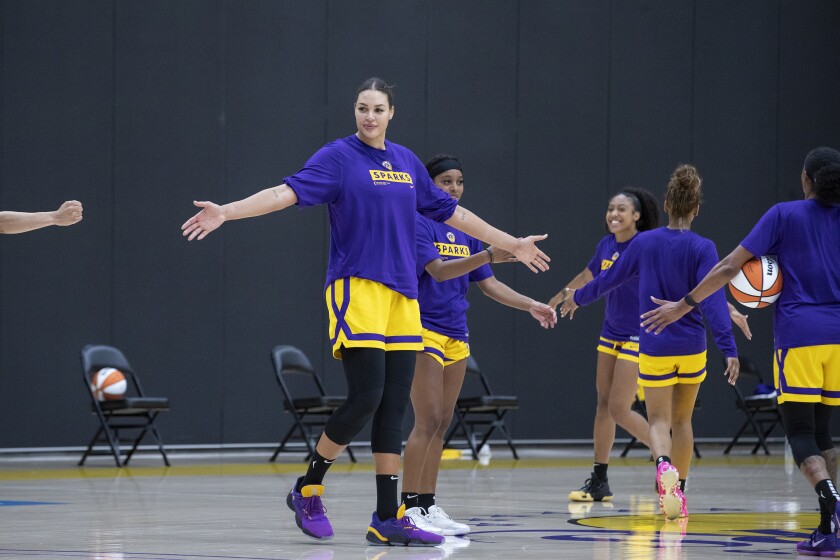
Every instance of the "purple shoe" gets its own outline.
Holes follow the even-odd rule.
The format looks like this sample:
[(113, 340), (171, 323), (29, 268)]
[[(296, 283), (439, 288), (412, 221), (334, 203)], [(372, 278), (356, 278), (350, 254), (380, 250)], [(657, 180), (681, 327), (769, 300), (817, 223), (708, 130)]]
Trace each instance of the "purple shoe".
[(405, 507), (403, 503), (397, 512), (396, 517), (381, 521), (375, 511), (372, 516), (372, 520), (366, 534), (366, 540), (371, 544), (385, 546), (391, 545), (416, 546), (434, 546), (442, 544), (444, 540), (444, 536), (421, 530), (413, 525), (409, 517), (405, 516)]
[(299, 478), (286, 498), (287, 506), (295, 512), (295, 519), (298, 526), (307, 536), (320, 540), (330, 540), (333, 536), (333, 530), (329, 521), (325, 514), (326, 510), (321, 501), (320, 497), (324, 491), (324, 485), (311, 485), (303, 486), (299, 492), (296, 490)]
[(835, 557), (837, 552), (837, 541), (834, 533), (828, 534), (820, 533), (818, 528), (811, 534), (810, 538), (797, 544), (797, 553), (801, 555), (829, 557)]

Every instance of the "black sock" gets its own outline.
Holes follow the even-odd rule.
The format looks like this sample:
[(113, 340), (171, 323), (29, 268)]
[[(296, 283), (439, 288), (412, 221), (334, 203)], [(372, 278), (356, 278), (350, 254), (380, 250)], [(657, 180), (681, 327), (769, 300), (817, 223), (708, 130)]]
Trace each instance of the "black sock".
[(607, 474), (608, 464), (606, 464), (595, 462), (593, 467), (594, 473), (596, 477), (602, 480), (607, 480)]
[(679, 479), (679, 483), (680, 489), (682, 492), (685, 492), (686, 486), (686, 479)]
[(825, 479), (815, 484), (815, 490), (819, 497), (820, 509), (821, 517), (819, 529), (821, 533), (828, 534), (838, 529), (831, 526), (832, 516), (835, 510), (838, 500), (838, 494), (831, 480)]
[(322, 484), (325, 475), (335, 459), (329, 460), (321, 456), (316, 450), (309, 462), (307, 472), (299, 481), (296, 490), (299, 491), (301, 487), (308, 485), (318, 485)]
[(420, 494), (418, 500), (419, 498), (419, 507), (423, 508), (427, 513), (431, 506), (435, 505), (435, 493), (429, 493), (427, 494)]
[(377, 501), (377, 515), (381, 521), (396, 517), (398, 507), (397, 503), (398, 497), (398, 483), (399, 479), (397, 475), (376, 475)]
[(401, 502), (405, 505), (406, 509), (410, 509), (416, 507), (421, 507), (419, 503), (420, 494), (415, 492), (401, 492)]
[(659, 463), (666, 462), (671, 463), (671, 458), (668, 456), (661, 456), (657, 457), (655, 462), (657, 467), (661, 464)]

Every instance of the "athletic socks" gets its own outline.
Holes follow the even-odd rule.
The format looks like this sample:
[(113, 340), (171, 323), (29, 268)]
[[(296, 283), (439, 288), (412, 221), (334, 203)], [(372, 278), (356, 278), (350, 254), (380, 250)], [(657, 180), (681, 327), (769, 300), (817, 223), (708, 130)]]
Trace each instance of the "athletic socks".
[(593, 467), (593, 471), (596, 477), (602, 480), (607, 480), (607, 474), (608, 464), (604, 464), (595, 462)]
[(421, 508), (428, 512), (429, 508), (435, 505), (435, 493), (422, 494), (410, 492), (402, 492), (400, 496), (401, 503), (405, 504), (407, 510), (416, 507)]
[(398, 487), (399, 477), (396, 475), (376, 475), (377, 501), (377, 507), (376, 512), (380, 520), (387, 520), (396, 517), (398, 506), (397, 502), (399, 494)]
[(672, 463), (671, 458), (668, 456), (660, 456), (656, 458), (655, 463), (657, 467), (658, 467), (660, 463), (665, 462)]
[(321, 485), (327, 471), (336, 459), (328, 460), (322, 456), (316, 451), (309, 462), (308, 468), (306, 473), (297, 486), (296, 491), (300, 492), (300, 490), (303, 486), (312, 485)]
[(815, 490), (818, 495), (819, 499), (821, 518), (819, 529), (821, 533), (828, 534), (840, 530), (840, 527), (832, 527), (832, 519), (837, 503), (840, 498), (830, 478), (819, 481), (815, 486)]
[(431, 507), (435, 505), (435, 493), (428, 493), (426, 494), (419, 494), (419, 507), (423, 508), (427, 513)]

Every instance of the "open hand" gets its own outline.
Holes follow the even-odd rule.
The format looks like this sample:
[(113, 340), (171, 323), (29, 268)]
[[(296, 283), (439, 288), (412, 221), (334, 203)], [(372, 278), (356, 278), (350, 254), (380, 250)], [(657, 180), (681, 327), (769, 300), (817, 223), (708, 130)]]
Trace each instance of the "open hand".
[(543, 328), (553, 328), (557, 322), (557, 314), (554, 308), (546, 304), (534, 301), (531, 305), (529, 309), (530, 314), (538, 321)]
[(198, 240), (202, 240), (211, 232), (220, 227), (225, 220), (225, 217), (221, 206), (208, 201), (194, 201), (195, 206), (202, 208), (198, 213), (184, 223), (181, 227), (183, 236), (189, 236), (187, 240), (191, 241), (197, 237)]
[(536, 242), (547, 238), (547, 234), (535, 235), (517, 239), (517, 248), (513, 251), (513, 255), (533, 272), (547, 271), (549, 267), (548, 263), (551, 259), (536, 246)]

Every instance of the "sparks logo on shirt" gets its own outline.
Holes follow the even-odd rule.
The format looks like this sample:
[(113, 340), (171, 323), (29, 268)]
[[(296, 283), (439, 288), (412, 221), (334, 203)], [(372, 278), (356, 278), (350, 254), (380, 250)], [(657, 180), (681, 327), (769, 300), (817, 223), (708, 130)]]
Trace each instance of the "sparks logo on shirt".
[(376, 184), (385, 184), (393, 182), (400, 183), (413, 184), (413, 180), (410, 174), (405, 172), (401, 172), (377, 170), (369, 170), (370, 176)]
[(468, 246), (464, 245), (449, 244), (440, 242), (434, 242), (435, 246), (441, 256), (449, 256), (466, 257), (471, 255), (470, 250)]
[(454, 243), (455, 239), (455, 234), (452, 232), (447, 232), (446, 236), (449, 241)]
[(601, 270), (603, 271), (608, 269), (612, 266), (619, 256), (619, 252), (615, 252), (612, 256), (611, 259), (603, 259), (601, 263)]

